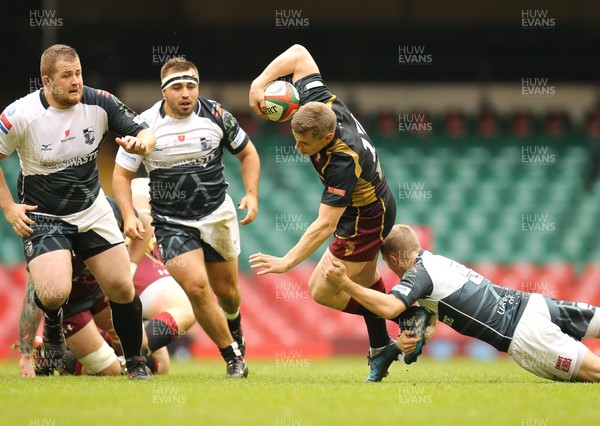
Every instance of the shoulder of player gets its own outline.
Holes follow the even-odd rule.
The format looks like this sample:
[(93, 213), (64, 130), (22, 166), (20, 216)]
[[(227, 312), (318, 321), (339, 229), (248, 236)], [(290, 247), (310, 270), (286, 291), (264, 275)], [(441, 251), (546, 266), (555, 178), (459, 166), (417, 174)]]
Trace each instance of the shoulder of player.
[(214, 118), (218, 120), (222, 119), (223, 109), (221, 105), (218, 101), (201, 97), (198, 98), (199, 107), (197, 115), (201, 117), (210, 117)]
[(140, 113), (138, 117), (152, 129), (162, 119), (167, 118), (166, 114), (161, 113), (162, 106), (164, 101), (165, 100), (161, 99), (154, 104), (149, 108)]
[(225, 128), (226, 124), (232, 122), (233, 116), (230, 111), (226, 109), (217, 101), (210, 99), (199, 97), (199, 101), (200, 107), (198, 111), (198, 116), (202, 118), (208, 118), (222, 127)]
[(93, 105), (97, 105), (101, 106), (107, 104), (109, 100), (113, 97), (111, 93), (107, 91), (93, 88), (88, 86), (83, 86), (83, 95), (81, 101), (82, 104)]
[(29, 94), (14, 101), (5, 108), (0, 115), (0, 128), (4, 133), (8, 133), (13, 127), (17, 128), (24, 128), (30, 123), (34, 121), (45, 113), (47, 109), (42, 102), (41, 96), (43, 96), (40, 89)]
[(360, 153), (365, 149), (362, 144), (359, 135), (350, 133), (349, 135), (342, 131), (336, 132), (336, 133), (334, 142), (326, 147), (326, 151), (333, 157), (347, 157), (349, 156), (353, 158), (357, 161), (360, 157)]

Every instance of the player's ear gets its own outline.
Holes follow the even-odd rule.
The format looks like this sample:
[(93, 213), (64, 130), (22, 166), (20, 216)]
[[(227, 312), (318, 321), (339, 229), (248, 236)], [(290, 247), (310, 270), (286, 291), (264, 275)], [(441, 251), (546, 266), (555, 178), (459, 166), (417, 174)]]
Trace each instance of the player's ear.
[(42, 81), (44, 85), (49, 85), (51, 81), (49, 76), (45, 75), (43, 76), (42, 77)]
[(334, 133), (332, 132), (330, 132), (325, 135), (325, 138), (328, 143), (331, 142), (334, 137)]
[(401, 265), (400, 265), (400, 261), (399, 256), (389, 255), (388, 258), (391, 262), (393, 264), (399, 266), (403, 266)]

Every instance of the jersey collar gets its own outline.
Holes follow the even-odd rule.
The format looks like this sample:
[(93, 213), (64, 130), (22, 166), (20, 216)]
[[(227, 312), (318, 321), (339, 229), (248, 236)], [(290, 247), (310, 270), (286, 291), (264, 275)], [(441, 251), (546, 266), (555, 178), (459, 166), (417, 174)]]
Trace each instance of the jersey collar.
[(44, 88), (41, 88), (39, 92), (40, 101), (45, 109), (48, 109), (50, 106), (45, 97), (44, 92)]

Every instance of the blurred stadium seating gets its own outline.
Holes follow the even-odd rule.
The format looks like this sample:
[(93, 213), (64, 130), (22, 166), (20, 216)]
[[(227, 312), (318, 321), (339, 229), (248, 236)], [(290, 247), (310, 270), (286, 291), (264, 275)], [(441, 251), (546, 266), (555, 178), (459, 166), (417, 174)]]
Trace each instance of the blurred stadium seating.
[[(390, 132), (388, 123), (379, 127), (375, 116), (365, 118), (380, 154), (382, 164), (398, 204), (397, 221), (418, 226), (433, 250), (466, 263), (495, 282), (516, 289), (539, 292), (552, 297), (600, 305), (600, 243), (600, 202), (600, 185), (584, 184), (590, 161), (590, 149), (598, 135), (590, 135), (557, 112), (544, 117), (530, 117), (519, 111), (502, 118), (487, 110), (476, 116), (453, 113), (433, 118), (433, 131), (422, 134)], [(316, 216), (322, 186), (310, 163), (294, 152), (291, 134), (269, 123), (262, 123), (252, 137), (261, 156), (262, 164), (259, 216), (253, 224), (242, 228), (241, 281), (244, 297), (243, 312), (250, 354), (257, 356), (274, 356), (277, 348), (301, 349), (304, 357), (364, 351), (366, 334), (361, 319), (323, 308), (310, 300), (307, 284), (313, 264), (320, 256), (322, 249), (305, 264), (283, 275), (258, 277), (249, 270), (247, 257), (258, 251), (281, 255), (291, 248)], [(16, 339), (18, 311), (24, 285), (21, 244), (4, 219), (0, 217), (0, 317), (6, 334), (0, 335), (0, 357), (6, 354), (7, 345)], [(441, 324), (437, 332), (438, 340), (451, 342), (452, 348), (431, 345), (427, 350), (440, 356), (446, 353), (477, 353), (468, 340)], [(244, 194), (236, 158), (225, 155), (225, 171), (233, 200), (239, 201)], [(197, 355), (216, 355), (215, 350), (203, 333), (194, 333), (193, 353)], [(14, 191), (19, 168), (16, 156), (1, 162), (10, 187)], [(387, 289), (393, 285), (395, 278), (384, 266)], [(527, 158), (533, 152), (540, 156)]]

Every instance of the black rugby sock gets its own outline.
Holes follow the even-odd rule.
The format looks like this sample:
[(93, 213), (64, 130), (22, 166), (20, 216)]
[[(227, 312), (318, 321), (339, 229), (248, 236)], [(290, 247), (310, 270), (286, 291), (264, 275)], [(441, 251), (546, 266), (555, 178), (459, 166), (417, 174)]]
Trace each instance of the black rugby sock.
[(136, 356), (140, 356), (142, 341), (142, 305), (138, 295), (136, 294), (132, 302), (122, 304), (110, 301), (112, 320), (114, 329), (118, 336), (126, 359)]

